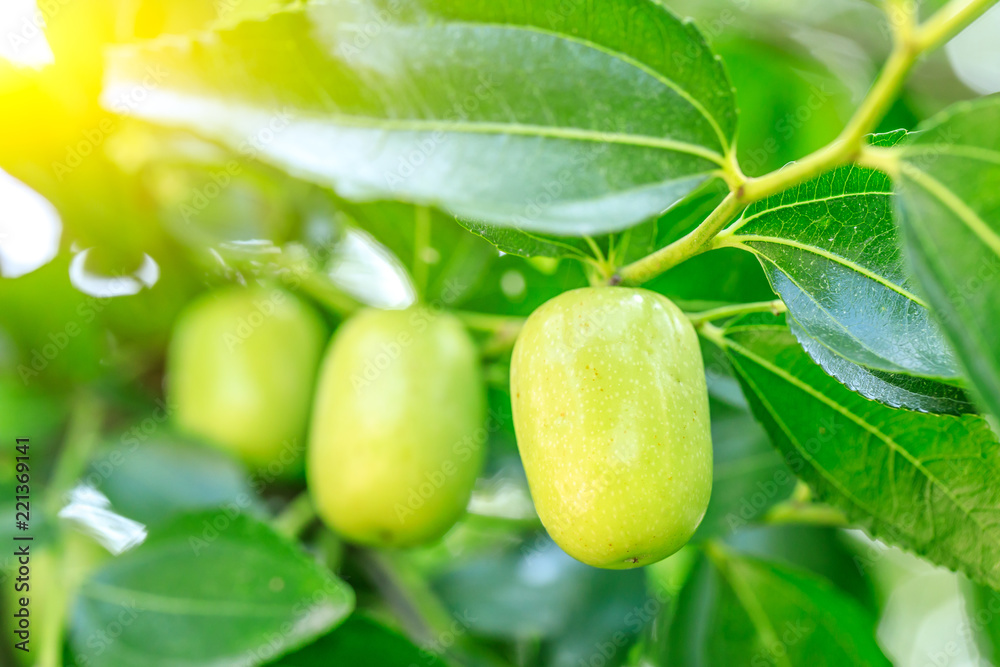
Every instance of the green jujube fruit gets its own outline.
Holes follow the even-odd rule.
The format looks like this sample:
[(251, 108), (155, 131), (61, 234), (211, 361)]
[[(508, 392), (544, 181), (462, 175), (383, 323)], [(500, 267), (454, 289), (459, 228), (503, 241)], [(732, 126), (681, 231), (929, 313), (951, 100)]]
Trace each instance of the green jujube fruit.
[(314, 308), (282, 289), (261, 287), (245, 288), (239, 287), (211, 292), (190, 305), (178, 319), (167, 357), (167, 397), (179, 429), (230, 451), (250, 465), (264, 467), (273, 475), (287, 477), (300, 474), (315, 380), (327, 338), (327, 327)]
[(321, 518), (349, 541), (375, 546), (413, 546), (442, 536), (464, 512), (482, 465), (487, 431), (485, 427), (485, 393), (476, 346), (460, 322), (453, 316), (417, 307), (401, 311), (363, 311), (344, 324), (333, 339), (321, 372), (307, 459), (307, 484)]
[(677, 551), (690, 539), (705, 513), (710, 496), (713, 470), (708, 395), (697, 335), (687, 317), (666, 297), (646, 290), (615, 287), (583, 288), (558, 295), (530, 315), (515, 345), (511, 369), (512, 406), (516, 436), (535, 507), (548, 533), (569, 555), (592, 566), (619, 569), (648, 565)]

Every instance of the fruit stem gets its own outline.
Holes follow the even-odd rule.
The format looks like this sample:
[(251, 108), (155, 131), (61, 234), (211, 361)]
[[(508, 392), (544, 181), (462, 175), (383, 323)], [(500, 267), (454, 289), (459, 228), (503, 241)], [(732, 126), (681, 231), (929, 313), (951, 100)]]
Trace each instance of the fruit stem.
[(292, 539), (297, 539), (306, 528), (317, 519), (316, 511), (308, 491), (303, 491), (288, 503), (282, 511), (274, 518), (272, 525), (276, 531)]
[(762, 519), (763, 523), (773, 525), (799, 524), (836, 527), (845, 527), (849, 525), (848, 519), (840, 510), (826, 505), (809, 503), (801, 503), (794, 500), (789, 500), (777, 504), (771, 507)]
[(426, 291), (429, 271), (428, 254), (431, 250), (431, 214), (430, 209), (424, 206), (418, 206), (415, 210), (415, 223), (412, 267), (414, 284), (418, 297), (422, 302)]
[(83, 392), (74, 399), (63, 447), (46, 493), (46, 510), (54, 517), (60, 509), (66, 493), (73, 487), (89, 463), (98, 441), (104, 418), (104, 408), (101, 400), (88, 392)]
[(718, 347), (724, 349), (727, 347), (727, 343), (724, 330), (714, 325), (707, 321), (703, 321), (695, 326), (696, 330), (703, 336)]
[(726, 180), (731, 192), (701, 224), (685, 236), (643, 258), (628, 264), (612, 275), (610, 282), (631, 285), (644, 283), (692, 257), (711, 249), (713, 239), (747, 206), (814, 178), (834, 168), (858, 161), (864, 150), (867, 134), (873, 131), (895, 99), (920, 55), (950, 39), (993, 5), (997, 0), (952, 0), (921, 25), (915, 26), (915, 13), (910, 2), (895, 2), (890, 7), (890, 20), (893, 30), (893, 48), (876, 81), (837, 138), (825, 146), (797, 161), (757, 178), (747, 178), (734, 166), (726, 172)]
[(336, 287), (330, 278), (319, 270), (304, 248), (292, 247), (275, 255), (268, 260), (275, 266), (274, 277), (282, 285), (288, 288), (305, 294), (334, 314), (344, 318), (363, 308), (362, 304)]
[(736, 192), (730, 192), (700, 225), (683, 237), (645, 257), (623, 267), (610, 278), (615, 284), (636, 285), (646, 282), (675, 266), (707, 249), (708, 243), (741, 211), (744, 206)]
[(857, 164), (865, 167), (879, 170), (893, 178), (898, 178), (900, 167), (899, 150), (884, 147), (866, 146), (859, 155), (857, 159)]
[(686, 313), (693, 325), (697, 327), (714, 320), (723, 319), (745, 314), (761, 312), (771, 312), (774, 316), (787, 311), (787, 307), (781, 299), (769, 301), (739, 304), (734, 304), (696, 313)]
[(469, 328), (476, 331), (495, 333), (511, 330), (519, 331), (526, 319), (525, 317), (503, 315), (470, 311), (450, 311), (457, 317)]
[(936, 48), (960, 32), (995, 4), (997, 0), (953, 0), (941, 8), (918, 28), (913, 36), (916, 49), (922, 52)]

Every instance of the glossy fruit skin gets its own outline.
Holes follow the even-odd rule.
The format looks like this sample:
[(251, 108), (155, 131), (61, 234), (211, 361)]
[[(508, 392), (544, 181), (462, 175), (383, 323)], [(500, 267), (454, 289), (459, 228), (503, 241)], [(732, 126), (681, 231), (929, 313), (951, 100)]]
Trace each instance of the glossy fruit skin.
[(302, 472), (302, 462), (315, 380), (328, 336), (326, 325), (312, 306), (282, 289), (259, 287), (247, 288), (237, 287), (211, 292), (190, 305), (178, 319), (168, 353), (167, 372), (167, 399), (179, 429), (230, 451), (249, 465), (266, 469), (271, 476), (292, 477)]
[(416, 307), (401, 311), (364, 311), (345, 323), (337, 333), (324, 361), (316, 401), (307, 461), (307, 484), (321, 518), (349, 541), (375, 546), (413, 546), (441, 537), (464, 512), (483, 462), (487, 431), (485, 427), (485, 394), (477, 348), (460, 322), (454, 316)]
[(596, 568), (621, 569), (646, 565), (673, 554), (689, 540), (703, 517), (710, 497), (713, 471), (708, 394), (697, 334), (684, 314), (666, 297), (646, 290), (611, 287), (577, 289), (557, 296), (536, 310), (526, 323), (515, 345), (511, 369), (512, 407), (517, 440), (536, 510), (551, 537), (571, 556)]

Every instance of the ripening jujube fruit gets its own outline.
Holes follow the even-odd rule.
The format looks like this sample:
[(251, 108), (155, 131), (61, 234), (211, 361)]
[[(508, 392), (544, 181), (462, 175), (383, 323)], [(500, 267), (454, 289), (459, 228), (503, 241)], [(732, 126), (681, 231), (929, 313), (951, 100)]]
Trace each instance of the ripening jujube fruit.
[(535, 507), (546, 530), (567, 553), (586, 564), (613, 569), (643, 566), (674, 553), (689, 540), (706, 512), (712, 484), (712, 452), (706, 380), (696, 332), (684, 314), (666, 297), (646, 290), (606, 287), (573, 290), (552, 299), (531, 314), (517, 340), (511, 366), (512, 405), (516, 436)]
[(179, 428), (233, 453), (252, 466), (262, 466), (281, 477), (300, 475), (315, 378), (327, 337), (327, 327), (314, 308), (288, 292), (274, 288), (237, 288), (212, 291), (188, 307), (177, 322), (168, 355), (167, 396)]
[(347, 321), (336, 334), (323, 365), (315, 405), (307, 462), (307, 482), (321, 518), (349, 541), (376, 546), (410, 546), (430, 541), (444, 534), (463, 513), (482, 465), (485, 441), (485, 394), (476, 346), (460, 322), (454, 316), (416, 307), (401, 311), (366, 310)]

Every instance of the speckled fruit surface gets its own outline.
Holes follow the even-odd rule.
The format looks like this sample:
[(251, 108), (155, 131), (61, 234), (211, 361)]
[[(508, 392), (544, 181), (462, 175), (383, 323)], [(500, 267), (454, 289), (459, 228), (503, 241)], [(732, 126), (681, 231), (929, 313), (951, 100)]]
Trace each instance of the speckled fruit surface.
[(477, 348), (456, 317), (415, 308), (403, 311), (364, 311), (345, 323), (335, 337), (322, 369), (307, 460), (307, 483), (320, 515), (332, 528), (351, 541), (377, 546), (412, 546), (442, 536), (463, 513), (482, 465), (487, 433), (485, 426), (485, 394)]
[(704, 370), (696, 332), (681, 311), (667, 297), (645, 290), (614, 287), (576, 289), (555, 297), (530, 315), (514, 348), (511, 371), (513, 414), (517, 439), (535, 507), (550, 536), (571, 556), (593, 566), (615, 569), (643, 566), (674, 553), (688, 541), (706, 512), (712, 485), (712, 454), (709, 408)]
[(252, 466), (269, 469), (269, 474), (287, 477), (301, 474), (305, 440), (315, 380), (328, 334), (324, 322), (313, 308), (290, 293), (274, 288), (228, 288), (209, 293), (188, 307), (177, 322), (168, 354), (167, 395), (179, 428), (236, 454)]

